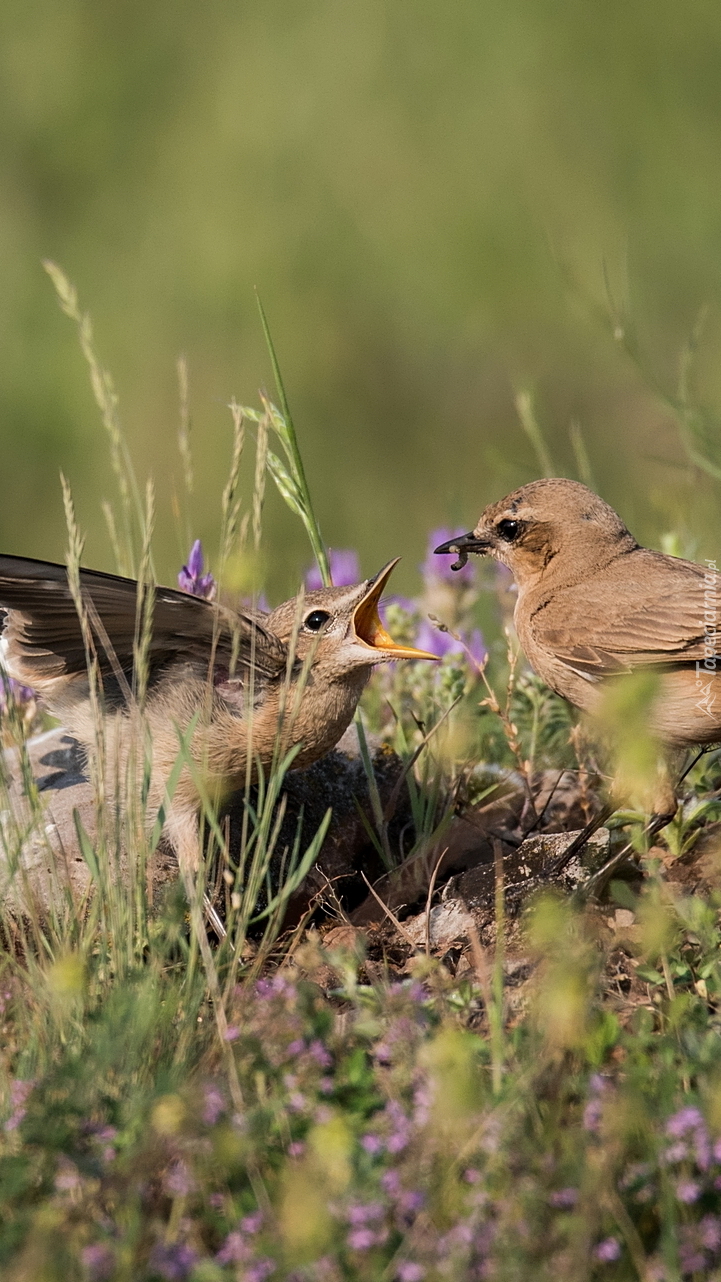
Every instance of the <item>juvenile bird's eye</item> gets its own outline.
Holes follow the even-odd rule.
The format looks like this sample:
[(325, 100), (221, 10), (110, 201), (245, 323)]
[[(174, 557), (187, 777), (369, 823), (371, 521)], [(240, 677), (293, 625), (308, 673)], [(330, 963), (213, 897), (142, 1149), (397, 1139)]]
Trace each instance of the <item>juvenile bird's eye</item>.
[(517, 538), (521, 530), (521, 522), (508, 519), (503, 519), (496, 526), (496, 531), (505, 541), (512, 542)]
[(308, 615), (304, 622), (304, 627), (313, 632), (318, 632), (331, 617), (328, 612), (321, 610), (315, 610)]

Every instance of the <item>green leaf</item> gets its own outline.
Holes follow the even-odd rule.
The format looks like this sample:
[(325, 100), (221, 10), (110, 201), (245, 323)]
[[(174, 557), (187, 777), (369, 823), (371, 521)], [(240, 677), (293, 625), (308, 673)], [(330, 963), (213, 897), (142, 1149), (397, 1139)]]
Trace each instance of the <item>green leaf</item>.
[(94, 882), (100, 885), (100, 870), (96, 853), (88, 835), (84, 828), (78, 809), (73, 807), (73, 819), (81, 853), (89, 869)]
[(306, 852), (297, 867), (288, 878), (275, 896), (267, 905), (263, 911), (251, 919), (252, 924), (258, 922), (269, 916), (279, 906), (285, 903), (300, 885), (317, 859), (328, 829), (332, 815), (332, 809), (328, 808), (322, 821)]
[(612, 880), (610, 887), (610, 894), (618, 905), (634, 912), (638, 911), (638, 899), (631, 889), (627, 882), (620, 880)]
[(644, 964), (636, 967), (636, 973), (639, 978), (648, 983), (655, 985), (659, 985), (664, 984), (665, 980), (663, 975), (652, 967)]

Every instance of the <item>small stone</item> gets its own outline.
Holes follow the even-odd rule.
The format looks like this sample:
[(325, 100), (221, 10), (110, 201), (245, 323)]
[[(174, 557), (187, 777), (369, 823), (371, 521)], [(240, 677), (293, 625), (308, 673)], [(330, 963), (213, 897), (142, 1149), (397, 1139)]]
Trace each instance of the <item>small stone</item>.
[(341, 949), (349, 951), (355, 951), (360, 948), (364, 949), (367, 942), (367, 936), (365, 931), (361, 930), (349, 923), (344, 923), (328, 930), (322, 937), (322, 946), (327, 949)]
[[(434, 951), (446, 952), (456, 941), (466, 938), (469, 930), (474, 925), (474, 919), (462, 901), (450, 898), (433, 907), (430, 912), (430, 944)], [(424, 947), (426, 940), (426, 913), (424, 912), (407, 920), (403, 923), (406, 933), (417, 946)]]
[(635, 915), (632, 911), (625, 909), (616, 909), (614, 916), (614, 925), (615, 929), (625, 929), (632, 926), (635, 922)]

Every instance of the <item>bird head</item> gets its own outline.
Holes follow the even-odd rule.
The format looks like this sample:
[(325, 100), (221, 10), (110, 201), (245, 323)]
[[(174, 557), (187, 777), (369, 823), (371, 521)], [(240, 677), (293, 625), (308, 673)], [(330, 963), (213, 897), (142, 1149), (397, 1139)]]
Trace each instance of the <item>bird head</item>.
[(636, 542), (614, 510), (584, 484), (566, 479), (545, 479), (529, 483), (485, 509), (473, 531), (450, 540), (435, 549), (438, 554), (458, 553), (460, 559), (452, 568), (460, 569), (470, 553), (492, 556), (510, 568), (520, 586), (541, 574), (555, 558), (574, 558), (581, 568), (591, 555), (594, 569), (622, 551), (637, 547)]
[(294, 645), (296, 658), (302, 661), (312, 652), (314, 667), (320, 664), (340, 674), (399, 659), (424, 660), (437, 660), (437, 655), (395, 642), (385, 629), (379, 616), (378, 607), (383, 590), (399, 558), (394, 558), (374, 576), (355, 586), (329, 587), (307, 592), (280, 605), (268, 617), (265, 625), (282, 640)]

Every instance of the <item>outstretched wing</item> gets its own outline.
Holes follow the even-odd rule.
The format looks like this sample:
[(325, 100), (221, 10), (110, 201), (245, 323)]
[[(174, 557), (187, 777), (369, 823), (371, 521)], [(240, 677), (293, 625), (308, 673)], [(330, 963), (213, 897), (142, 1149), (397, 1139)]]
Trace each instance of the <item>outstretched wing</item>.
[[(9, 665), (29, 686), (85, 670), (87, 662), (81, 625), (71, 592), (65, 565), (0, 555), (0, 607), (8, 611), (4, 632)], [(216, 666), (228, 670), (233, 663), (238, 676), (252, 665), (255, 673), (268, 679), (282, 675), (287, 661), (287, 647), (252, 614), (238, 613), (174, 589), (156, 587), (154, 592), (148, 662), (151, 676), (168, 663), (181, 658), (208, 667), (212, 657)], [(132, 675), (138, 628), (138, 582), (110, 574), (84, 569), (80, 571), (81, 588), (101, 672), (111, 673), (120, 668), (128, 677)]]
[(614, 560), (611, 565), (583, 582), (559, 590), (548, 600), (538, 601), (528, 625), (535, 641), (554, 652), (558, 659), (592, 679), (641, 667), (662, 669), (701, 662), (715, 643), (717, 620), (721, 648), (721, 575), (690, 562), (639, 548)]

